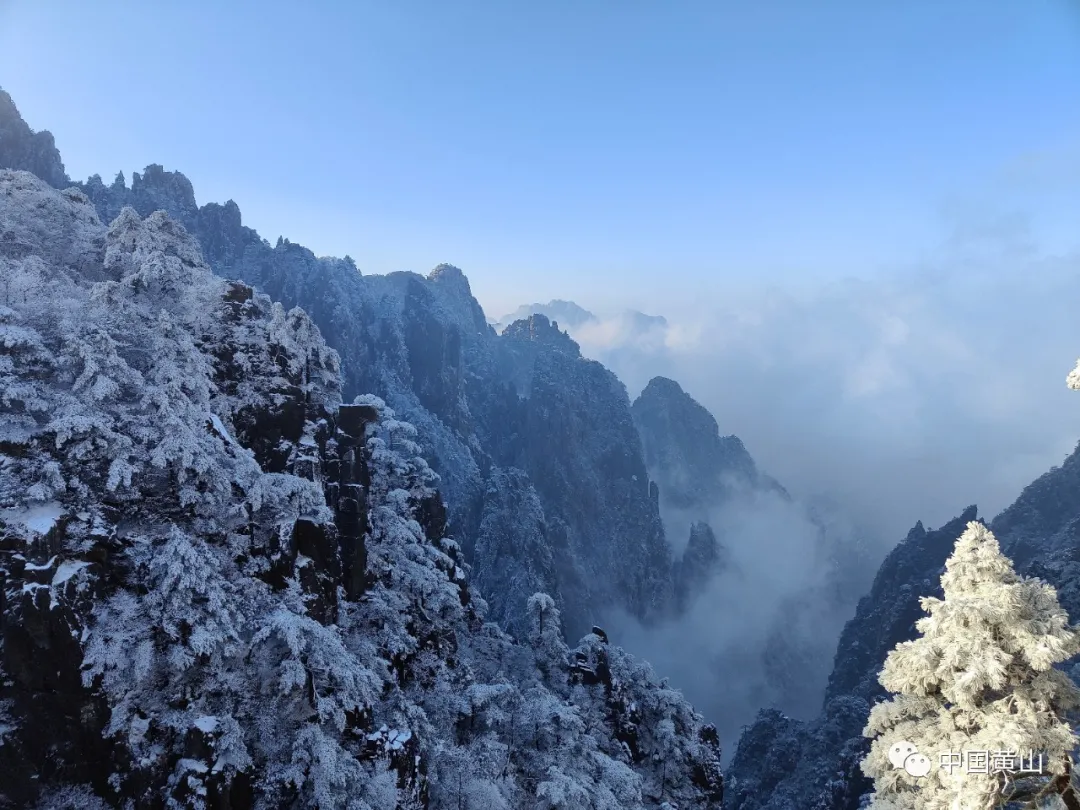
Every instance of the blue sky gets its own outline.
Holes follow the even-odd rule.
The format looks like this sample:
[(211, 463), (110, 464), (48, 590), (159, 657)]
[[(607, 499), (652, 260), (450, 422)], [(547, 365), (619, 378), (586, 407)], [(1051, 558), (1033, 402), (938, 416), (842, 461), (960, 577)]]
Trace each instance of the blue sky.
[(111, 176), (157, 162), (190, 176), (200, 203), (234, 198), (248, 223), (273, 241), (280, 233), (323, 254), (352, 254), (363, 272), (426, 271), (442, 260), (462, 266), (490, 315), (500, 315), (524, 301), (571, 297), (592, 308), (629, 305), (656, 312), (749, 284), (803, 284), (846, 275), (871, 275), (924, 260), (955, 240), (1020, 237), (1049, 253), (1073, 247), (1080, 208), (1080, 4), (1075, 0), (977, 0), (689, 2), (211, 2), (0, 0), (0, 81), (33, 127), (53, 130), (71, 176)]

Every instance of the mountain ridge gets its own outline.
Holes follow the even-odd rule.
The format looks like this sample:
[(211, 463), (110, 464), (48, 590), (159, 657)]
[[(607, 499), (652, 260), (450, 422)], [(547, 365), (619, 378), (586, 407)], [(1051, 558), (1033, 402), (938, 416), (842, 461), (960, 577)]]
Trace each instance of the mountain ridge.
[[(322, 258), (282, 237), (273, 246), (244, 224), (236, 202), (197, 204), (192, 185), (183, 174), (152, 165), (126, 185), (121, 175), (108, 187), (96, 175), (84, 184), (68, 180), (50, 139), (39, 139), (21, 119), (9, 95), (0, 96), (0, 120), (15, 117), (13, 141), (0, 143), (0, 166), (40, 153), (53, 182), (82, 189), (104, 220), (129, 205), (143, 217), (164, 209), (196, 237), (211, 268), (222, 277), (237, 278), (287, 306), (304, 308), (342, 359), (344, 398), (368, 392), (379, 396), (425, 435), (425, 456), (441, 478), (441, 487), (450, 506), (450, 522), (470, 561), (483, 519), (489, 472), (496, 467), (522, 468), (539, 494), (559, 576), (567, 579), (558, 590), (572, 636), (585, 631), (602, 617), (606, 606), (620, 606), (646, 622), (670, 610), (673, 590), (670, 558), (640, 460), (640, 441), (634, 430), (625, 389), (602, 365), (581, 358), (573, 342), (550, 323), (534, 321), (544, 339), (523, 341), (514, 330), (502, 340), (489, 325), (462, 271), (445, 263), (426, 274), (362, 275), (351, 259)], [(525, 442), (515, 426), (564, 434), (591, 420), (589, 407), (606, 414), (589, 436), (601, 445), (594, 459), (586, 459), (568, 442)], [(569, 501), (579, 492), (596, 493), (587, 510)], [(626, 480), (601, 473), (628, 469)], [(511, 630), (521, 616), (501, 616)]]
[(30, 172), (0, 170), (0, 278), (0, 396), (7, 409), (0, 450), (0, 807), (84, 808), (333, 807), (373, 810), (550, 808), (568, 802), (606, 808), (715, 807), (723, 793), (716, 731), (647, 667), (593, 632), (568, 649), (553, 599), (536, 592), (525, 601), (525, 637), (516, 641), (485, 619), (488, 607), (464, 570), (460, 546), (446, 534), (446, 513), (434, 473), (420, 456), (417, 430), (371, 394), (342, 403), (340, 360), (303, 309), (287, 309), (246, 284), (213, 275), (192, 235), (161, 210), (144, 218), (128, 206), (106, 227), (88, 197), (77, 189), (55, 190)]

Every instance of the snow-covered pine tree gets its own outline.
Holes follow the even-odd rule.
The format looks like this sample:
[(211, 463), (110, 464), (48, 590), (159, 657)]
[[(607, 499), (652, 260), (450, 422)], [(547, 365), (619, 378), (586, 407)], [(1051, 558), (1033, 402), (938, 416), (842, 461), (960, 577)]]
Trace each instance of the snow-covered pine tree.
[[(922, 637), (898, 645), (887, 658), (879, 680), (895, 696), (873, 707), (864, 734), (875, 739), (861, 768), (876, 783), (871, 806), (877, 810), (981, 810), (1013, 802), (1053, 800), (1058, 807), (1080, 808), (1070, 775), (1077, 738), (1066, 718), (1066, 712), (1080, 705), (1080, 690), (1054, 665), (1080, 652), (1080, 639), (1051, 586), (1038, 579), (1019, 576), (985, 525), (972, 521), (958, 540), (941, 579), (945, 599), (924, 597), (921, 604), (928, 615), (915, 624)], [(908, 742), (929, 761), (930, 773), (918, 778), (899, 766), (894, 747)]]
[(528, 641), (535, 651), (537, 667), (548, 678), (554, 677), (564, 682), (568, 651), (562, 635), (561, 614), (552, 598), (545, 593), (539, 592), (532, 595), (527, 602), (528, 618), (530, 623)]

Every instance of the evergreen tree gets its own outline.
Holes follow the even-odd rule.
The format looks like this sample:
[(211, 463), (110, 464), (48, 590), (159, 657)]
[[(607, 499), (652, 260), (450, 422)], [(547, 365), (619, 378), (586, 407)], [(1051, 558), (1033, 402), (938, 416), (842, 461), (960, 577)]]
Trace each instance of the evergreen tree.
[(873, 708), (864, 734), (875, 739), (861, 768), (875, 783), (872, 807), (878, 810), (980, 810), (1019, 801), (1053, 800), (1080, 809), (1071, 781), (1071, 753), (1078, 742), (1065, 713), (1080, 704), (1080, 690), (1054, 665), (1080, 652), (1080, 637), (1058, 602), (1056, 590), (1039, 579), (1019, 576), (987, 527), (972, 521), (958, 540), (941, 579), (945, 599), (923, 598), (921, 602), (928, 615), (915, 624), (922, 637), (898, 645), (889, 655), (878, 680), (895, 696)]

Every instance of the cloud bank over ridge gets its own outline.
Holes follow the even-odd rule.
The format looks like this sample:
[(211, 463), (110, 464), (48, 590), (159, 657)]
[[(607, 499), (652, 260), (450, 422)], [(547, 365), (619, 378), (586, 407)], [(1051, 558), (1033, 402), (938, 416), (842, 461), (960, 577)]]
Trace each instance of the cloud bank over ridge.
[(839, 503), (867, 534), (885, 547), (896, 543), (917, 519), (938, 526), (972, 502), (990, 516), (1005, 506), (1035, 477), (1062, 460), (1080, 438), (1080, 404), (1064, 387), (1064, 377), (1080, 351), (1080, 321), (1073, 312), (1080, 297), (1080, 251), (1050, 257), (1036, 252), (1023, 217), (1006, 217), (958, 225), (938, 256), (922, 265), (880, 276), (827, 283), (800, 291), (765, 289), (687, 305), (649, 321), (622, 313), (595, 317), (568, 329), (585, 354), (613, 368), (634, 397), (655, 374), (672, 377), (715, 415), (722, 432), (739, 435), (761, 467), (799, 495), (825, 495)]

